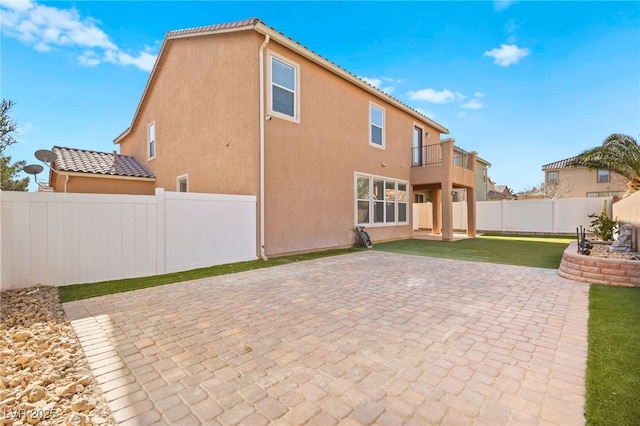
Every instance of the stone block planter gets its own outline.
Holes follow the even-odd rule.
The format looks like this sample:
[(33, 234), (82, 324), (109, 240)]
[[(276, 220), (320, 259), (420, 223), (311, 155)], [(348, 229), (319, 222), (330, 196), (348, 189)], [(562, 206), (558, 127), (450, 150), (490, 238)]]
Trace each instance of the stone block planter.
[(565, 249), (558, 273), (561, 276), (568, 279), (589, 283), (631, 287), (640, 287), (640, 261), (611, 258), (604, 258), (582, 255), (577, 253), (577, 242), (574, 241)]

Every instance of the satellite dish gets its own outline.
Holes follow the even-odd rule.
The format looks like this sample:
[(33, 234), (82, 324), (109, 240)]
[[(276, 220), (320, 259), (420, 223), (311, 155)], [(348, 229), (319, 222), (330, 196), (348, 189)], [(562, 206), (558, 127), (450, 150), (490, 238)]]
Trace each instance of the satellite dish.
[(43, 166), (36, 164), (31, 164), (33, 165), (28, 165), (23, 168), (23, 171), (28, 174), (33, 174), (34, 176), (38, 174), (43, 171)]
[(55, 153), (49, 150), (43, 149), (42, 149), (35, 152), (35, 157), (39, 160), (45, 163), (53, 163), (56, 159), (57, 157)]

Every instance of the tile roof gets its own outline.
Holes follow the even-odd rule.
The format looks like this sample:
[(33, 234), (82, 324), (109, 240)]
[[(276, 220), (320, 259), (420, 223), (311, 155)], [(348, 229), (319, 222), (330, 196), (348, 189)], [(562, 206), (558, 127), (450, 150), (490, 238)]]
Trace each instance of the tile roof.
[(249, 27), (261, 22), (259, 18), (255, 17), (232, 22), (196, 27), (177, 30), (167, 31), (166, 37), (172, 37), (203, 33), (212, 32), (217, 32), (223, 30), (228, 30)]
[(57, 156), (55, 163), (57, 170), (62, 171), (132, 177), (151, 178), (155, 178), (154, 174), (134, 157), (117, 154), (72, 148), (54, 146), (52, 150)]
[(552, 163), (546, 164), (542, 166), (542, 171), (552, 170), (556, 170), (566, 168), (568, 167), (568, 163), (573, 160), (578, 158), (581, 156), (576, 156), (558, 161)]
[[(257, 17), (253, 17), (247, 19), (224, 23), (183, 29), (167, 31), (165, 41), (173, 38), (177, 38), (236, 30), (256, 28), (256, 26), (264, 26), (286, 40), (294, 44), (296, 48), (309, 52), (325, 63), (347, 74), (350, 78), (355, 79), (373, 89), (384, 99), (385, 97), (409, 110), (415, 114), (423, 118), (436, 127), (441, 129), (443, 133), (448, 134), (449, 130), (445, 127), (416, 109), (372, 85), (361, 78), (312, 50), (273, 28), (269, 26)], [(119, 136), (116, 140), (126, 133), (129, 128)], [(153, 77), (153, 72), (149, 79)], [(160, 55), (163, 55), (161, 50)], [(135, 115), (133, 120), (135, 122)]]

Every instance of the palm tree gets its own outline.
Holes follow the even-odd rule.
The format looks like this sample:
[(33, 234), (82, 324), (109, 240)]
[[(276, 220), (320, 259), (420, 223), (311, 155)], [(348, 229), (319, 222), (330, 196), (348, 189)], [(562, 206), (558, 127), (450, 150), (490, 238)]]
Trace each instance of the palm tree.
[(628, 135), (614, 133), (607, 137), (604, 141), (601, 146), (585, 151), (567, 164), (572, 167), (586, 167), (590, 169), (607, 169), (617, 173), (629, 179), (627, 195), (636, 191), (640, 190), (640, 146), (634, 138)]

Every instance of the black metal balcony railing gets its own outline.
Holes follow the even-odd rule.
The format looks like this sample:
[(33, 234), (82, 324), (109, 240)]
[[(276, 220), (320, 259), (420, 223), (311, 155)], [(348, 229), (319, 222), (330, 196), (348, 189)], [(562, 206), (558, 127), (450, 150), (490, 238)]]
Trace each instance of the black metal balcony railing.
[[(420, 147), (416, 147), (412, 148), (412, 162), (413, 166), (422, 166), (440, 164), (443, 162), (443, 153), (442, 144), (438, 143), (439, 144), (424, 145)], [(454, 146), (453, 161), (454, 166), (460, 167), (471, 171), (473, 166), (469, 160), (471, 154), (459, 148)]]
[(443, 159), (442, 150), (442, 144), (434, 144), (430, 145), (424, 145), (420, 147), (416, 147), (412, 148), (413, 162), (413, 166), (422, 166), (429, 165), (438, 164), (442, 163)]

